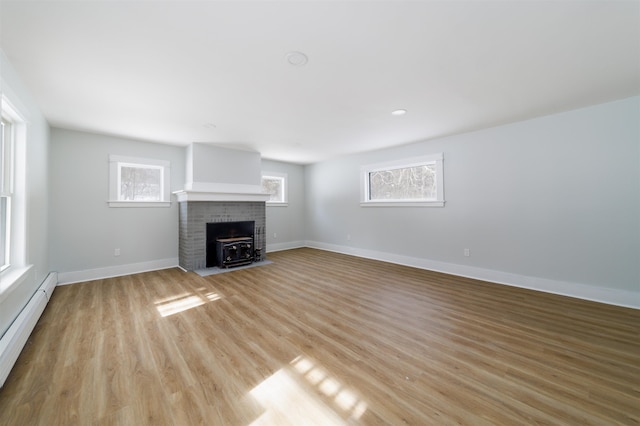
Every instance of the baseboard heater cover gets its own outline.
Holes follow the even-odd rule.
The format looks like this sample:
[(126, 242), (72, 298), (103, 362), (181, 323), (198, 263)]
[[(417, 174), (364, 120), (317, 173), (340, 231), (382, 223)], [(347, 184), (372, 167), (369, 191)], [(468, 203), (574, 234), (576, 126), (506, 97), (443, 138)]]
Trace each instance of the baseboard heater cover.
[(0, 340), (0, 388), (3, 386), (10, 372), (18, 358), (37, 322), (45, 308), (57, 283), (57, 273), (50, 273), (39, 288), (34, 294), (15, 320)]
[(50, 300), (54, 290), (58, 282), (57, 273), (53, 272), (48, 274), (47, 278), (45, 279), (39, 289), (41, 291), (45, 293), (48, 301)]

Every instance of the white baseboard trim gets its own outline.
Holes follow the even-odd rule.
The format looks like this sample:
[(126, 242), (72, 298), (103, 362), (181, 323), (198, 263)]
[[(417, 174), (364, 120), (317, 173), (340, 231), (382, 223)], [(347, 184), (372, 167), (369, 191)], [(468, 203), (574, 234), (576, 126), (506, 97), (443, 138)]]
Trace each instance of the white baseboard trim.
[(288, 242), (272, 244), (267, 244), (266, 253), (279, 251), (292, 249), (305, 247), (305, 241), (291, 241), (293, 242)]
[(377, 260), (470, 278), (496, 283), (566, 296), (630, 308), (640, 309), (640, 292), (635, 292), (588, 285), (527, 276), (494, 270), (406, 256), (389, 253), (313, 241), (305, 241), (305, 246), (313, 248)]
[(171, 258), (116, 266), (69, 272), (58, 272), (58, 285), (63, 285), (108, 278), (121, 276), (151, 271), (171, 268), (178, 266), (178, 258)]

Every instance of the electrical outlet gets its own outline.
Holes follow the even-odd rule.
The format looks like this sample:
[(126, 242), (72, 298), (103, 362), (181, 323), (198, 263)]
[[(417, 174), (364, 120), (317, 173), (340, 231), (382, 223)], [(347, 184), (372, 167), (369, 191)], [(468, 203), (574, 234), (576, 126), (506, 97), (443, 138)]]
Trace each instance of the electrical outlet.
[(273, 238), (277, 238), (277, 233), (274, 232), (273, 234)]
[(470, 249), (466, 248), (464, 250), (464, 255), (465, 257), (469, 257), (470, 255)]
[(120, 250), (121, 249), (118, 248), (114, 249), (114, 256), (120, 256)]
[(351, 234), (347, 234), (347, 240), (350, 241), (351, 239)]

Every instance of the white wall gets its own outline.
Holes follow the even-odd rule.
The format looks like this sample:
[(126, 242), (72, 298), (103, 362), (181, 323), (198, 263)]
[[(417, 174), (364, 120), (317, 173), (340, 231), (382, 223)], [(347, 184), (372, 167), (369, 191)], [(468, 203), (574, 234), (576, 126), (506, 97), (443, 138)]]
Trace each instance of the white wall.
[(20, 285), (11, 289), (10, 293), (0, 294), (0, 337), (25, 305), (46, 277), (49, 271), (49, 254), (48, 250), (49, 230), (47, 207), (49, 195), (48, 181), (49, 171), (48, 161), (49, 149), (49, 126), (25, 87), (2, 51), (0, 49), (0, 89), (11, 101), (27, 119), (26, 146), (26, 162), (27, 166), (26, 183), (26, 263), (32, 265), (32, 268)]
[(288, 206), (267, 205), (266, 212), (267, 252), (304, 246), (305, 234), (305, 211), (304, 166), (263, 159), (261, 167), (262, 172), (273, 172), (286, 173), (288, 180)]
[[(306, 215), (309, 245), (329, 249), (564, 294), (640, 307), (640, 97), (627, 99), (480, 131), (345, 157), (306, 167)], [(360, 165), (427, 154), (444, 152), (445, 208), (388, 207), (360, 207)], [(464, 248), (470, 248), (471, 257), (463, 257)]]
[[(50, 204), (51, 238), (50, 248), (52, 269), (58, 271), (60, 283), (86, 280), (178, 265), (178, 213), (177, 202), (173, 201), (170, 208), (110, 208), (107, 204), (109, 189), (109, 154), (165, 160), (171, 162), (171, 191), (183, 189), (185, 176), (185, 148), (54, 128), (51, 132), (51, 200)], [(113, 256), (116, 248), (120, 249), (120, 256)]]

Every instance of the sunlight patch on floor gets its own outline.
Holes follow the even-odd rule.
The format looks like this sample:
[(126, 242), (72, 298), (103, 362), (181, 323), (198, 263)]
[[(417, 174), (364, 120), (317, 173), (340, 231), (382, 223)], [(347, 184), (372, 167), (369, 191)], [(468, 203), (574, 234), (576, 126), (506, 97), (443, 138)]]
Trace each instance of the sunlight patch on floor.
[(335, 378), (330, 376), (322, 367), (314, 365), (312, 361), (305, 357), (299, 356), (290, 363), (297, 372), (301, 375), (311, 384), (315, 385), (322, 393), (328, 397), (332, 397), (336, 405), (344, 411), (350, 413), (349, 419), (358, 419), (363, 415), (366, 410), (367, 406), (365, 402), (360, 400), (358, 396), (351, 390), (343, 385)]
[(166, 317), (172, 315), (203, 305), (207, 303), (221, 299), (220, 295), (214, 292), (210, 292), (202, 296), (191, 293), (184, 293), (163, 299), (155, 300), (156, 308), (162, 317)]
[(365, 413), (367, 406), (365, 402), (360, 400), (356, 393), (344, 386), (324, 369), (305, 357), (299, 356), (290, 363), (292, 368), (285, 367), (279, 370), (254, 388), (250, 393), (266, 411), (250, 425), (266, 425), (346, 425), (359, 418)]
[(211, 293), (206, 294), (205, 296), (209, 301), (213, 301), (221, 299), (221, 297), (219, 294), (211, 292)]
[(167, 303), (175, 301), (192, 295), (194, 293), (187, 292), (186, 292), (179, 294), (164, 298), (155, 300), (155, 304), (158, 305)]

